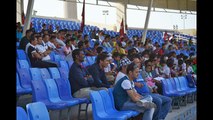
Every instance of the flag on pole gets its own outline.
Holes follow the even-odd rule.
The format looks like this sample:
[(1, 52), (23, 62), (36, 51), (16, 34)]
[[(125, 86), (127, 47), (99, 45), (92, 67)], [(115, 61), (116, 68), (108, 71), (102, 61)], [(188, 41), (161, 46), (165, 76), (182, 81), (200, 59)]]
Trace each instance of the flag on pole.
[(85, 24), (85, 0), (83, 2), (83, 7), (81, 17), (82, 15), (81, 27), (82, 28), (80, 28), (83, 33), (83, 29)]
[(119, 30), (120, 36), (121, 37), (119, 38), (124, 37), (124, 31), (123, 18), (120, 25), (120, 32)]

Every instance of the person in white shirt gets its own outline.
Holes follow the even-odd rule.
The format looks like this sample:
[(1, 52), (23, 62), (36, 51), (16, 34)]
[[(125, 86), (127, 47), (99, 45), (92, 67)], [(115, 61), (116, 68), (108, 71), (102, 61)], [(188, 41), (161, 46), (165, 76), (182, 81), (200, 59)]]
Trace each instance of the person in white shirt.
[[(51, 61), (51, 59), (49, 55), (51, 51), (52, 50), (48, 49), (48, 47), (44, 41), (43, 41), (41, 36), (37, 36), (38, 40), (38, 43), (35, 47), (38, 52), (44, 54), (43, 58), (42, 56), (42, 61)], [(47, 35), (43, 35), (48, 37), (50, 36)]]
[(163, 78), (170, 78), (171, 77), (170, 68), (169, 68), (164, 60), (160, 61), (161, 66), (162, 66), (160, 71), (161, 73)]

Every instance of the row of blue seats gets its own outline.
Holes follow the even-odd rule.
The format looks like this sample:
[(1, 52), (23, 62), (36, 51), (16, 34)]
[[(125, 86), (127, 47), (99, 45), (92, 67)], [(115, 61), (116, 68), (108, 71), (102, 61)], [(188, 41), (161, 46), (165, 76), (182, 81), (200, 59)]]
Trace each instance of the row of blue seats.
[(32, 103), (28, 103), (26, 106), (26, 112), (23, 107), (17, 106), (16, 109), (16, 120), (50, 120), (49, 114), (45, 104), (41, 102), (36, 102)]
[(33, 80), (52, 79), (50, 78), (55, 79), (59, 78), (68, 79), (68, 70), (65, 70), (67, 69), (61, 67), (59, 68), (51, 67), (53, 68), (21, 68), (17, 70), (16, 77), (16, 91), (18, 96), (25, 94), (30, 94), (32, 93), (31, 82)]
[[(28, 75), (28, 79), (22, 79), (22, 82), (24, 82), (28, 84), (28, 88), (29, 86), (31, 88), (32, 100), (34, 102), (42, 102), (46, 105), (48, 110), (56, 110), (69, 109), (68, 116), (69, 118), (70, 112), (71, 112), (69, 108), (76, 105), (79, 105), (79, 112), (78, 112), (80, 115), (80, 111), (83, 111), (87, 112), (87, 110), (85, 111), (85, 109), (82, 109), (80, 104), (87, 103), (85, 104), (89, 104), (91, 102), (86, 98), (73, 98), (71, 94), (71, 89), (70, 84), (68, 78), (64, 74), (62, 78), (62, 74), (61, 77), (58, 70), (57, 72), (57, 68), (49, 68), (50, 72), (52, 69), (51, 76), (53, 77), (50, 77), (48, 70), (45, 68), (37, 69), (39, 68), (30, 68), (31, 74), (32, 79), (29, 79), (29, 74), (26, 69), (22, 69), (20, 70), (25, 70), (25, 74), (24, 71), (19, 71), (19, 74), (22, 74), (22, 77), (27, 77), (24, 75)], [(64, 72), (69, 72), (65, 70), (64, 70)]]
[(162, 85), (163, 95), (166, 96), (171, 97), (173, 99), (172, 106), (175, 106), (176, 103), (177, 108), (180, 108), (180, 103), (183, 103), (183, 105), (186, 105), (188, 101), (189, 102), (193, 102), (194, 100), (194, 99), (196, 92), (196, 86), (195, 88), (191, 88), (189, 87), (189, 83), (186, 77), (184, 76), (180, 76), (182, 77), (176, 77), (162, 80)]
[(120, 111), (118, 111), (115, 107), (113, 93), (113, 88), (109, 88), (108, 91), (108, 92), (104, 90), (96, 91), (90, 93), (90, 98), (92, 103), (93, 117), (94, 120), (108, 119), (119, 120), (126, 120), (130, 118), (132, 118), (140, 114), (138, 113), (140, 112), (130, 110)]

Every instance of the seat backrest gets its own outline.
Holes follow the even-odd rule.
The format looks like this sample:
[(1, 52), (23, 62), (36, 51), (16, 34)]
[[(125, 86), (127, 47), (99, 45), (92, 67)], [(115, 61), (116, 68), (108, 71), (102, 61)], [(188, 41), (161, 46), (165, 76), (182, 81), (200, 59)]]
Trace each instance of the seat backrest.
[(25, 54), (24, 50), (20, 49), (15, 50), (17, 51), (17, 56), (19, 60), (27, 60), (26, 53)]
[(20, 82), (18, 73), (16, 73), (16, 91), (18, 89), (22, 89), (21, 84), (20, 86)]
[(61, 78), (65, 79), (69, 79), (68, 78), (69, 71), (68, 71), (64, 68), (58, 68), (58, 69), (60, 73)]
[(59, 62), (59, 61), (63, 60), (60, 55), (55, 54), (54, 56), (54, 60), (55, 62)]
[(59, 95), (62, 100), (68, 100), (72, 98), (73, 98), (71, 94), (71, 88), (69, 87), (70, 85), (69, 80), (68, 80), (61, 78), (57, 78), (59, 79), (54, 79), (56, 83), (58, 89)]
[(41, 73), (42, 79), (50, 79), (50, 77), (51, 79), (50, 74), (47, 68), (39, 68)]
[(25, 68), (22, 68), (18, 70), (19, 75), (20, 79), (20, 83), (23, 88), (31, 88), (31, 78), (30, 74), (29, 69)]
[(170, 79), (167, 79), (165, 80), (167, 83), (169, 93), (174, 93), (175, 91), (175, 90)]
[(169, 87), (167, 83), (168, 82), (166, 81), (170, 79), (164, 79), (163, 81), (162, 79), (162, 87), (163, 95), (168, 95), (169, 93)]
[(181, 86), (179, 82), (177, 77), (174, 77), (173, 80), (175, 83), (177, 90), (178, 91), (182, 91), (184, 89), (182, 88), (181, 87)]
[(30, 68), (30, 72), (32, 80), (42, 80), (42, 77), (41, 72), (39, 68)]
[(33, 102), (35, 103), (30, 103), (26, 105), (27, 112), (29, 117), (28, 116), (29, 120), (50, 120), (49, 114), (47, 109), (44, 103), (42, 102)]
[(182, 86), (186, 89), (188, 89), (189, 88), (187, 79), (185, 78), (187, 77), (182, 76), (177, 78), (179, 79), (179, 80)]
[(71, 66), (74, 62), (75, 61), (73, 61), (67, 61), (69, 69)]
[(114, 100), (113, 91), (114, 88), (108, 88), (109, 95), (111, 99), (113, 109), (116, 109), (115, 106)]
[(69, 71), (69, 67), (66, 61), (59, 61), (60, 67), (64, 68), (68, 71)]
[(114, 110), (112, 102), (112, 100), (109, 95), (107, 91), (105, 90), (100, 90), (99, 92), (101, 96), (104, 106), (106, 112), (108, 112), (108, 110)]
[(178, 77), (175, 77), (174, 79), (176, 84), (179, 84), (180, 88), (181, 92), (182, 91), (186, 90), (185, 86), (182, 84)]
[(49, 67), (48, 69), (52, 79), (56, 79), (61, 78), (61, 76), (58, 70), (58, 68), (54, 67)]
[(45, 86), (47, 90), (48, 95), (48, 99), (52, 102), (57, 102), (61, 101), (60, 97), (59, 96), (58, 89), (54, 79), (47, 79), (43, 80), (45, 84)]
[(43, 81), (44, 80), (33, 80), (32, 82), (31, 80), (32, 86), (32, 98), (34, 102), (39, 101), (48, 101), (48, 95), (47, 91), (45, 87), (45, 85)]
[(16, 120), (28, 120), (27, 112), (21, 107), (17, 106), (16, 109)]
[(95, 120), (98, 120), (96, 119), (102, 116), (107, 116), (107, 115), (104, 108), (103, 102), (101, 96), (98, 91), (94, 91), (90, 93), (90, 97), (92, 104), (93, 116)]
[(18, 60), (18, 61), (20, 68), (28, 68), (29, 69), (30, 68), (29, 64), (27, 60)]

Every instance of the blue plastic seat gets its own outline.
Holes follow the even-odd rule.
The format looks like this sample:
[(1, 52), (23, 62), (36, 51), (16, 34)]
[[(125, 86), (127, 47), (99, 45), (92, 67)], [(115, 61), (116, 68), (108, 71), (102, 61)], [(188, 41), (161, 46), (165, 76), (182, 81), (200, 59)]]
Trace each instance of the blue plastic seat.
[(17, 52), (17, 56), (19, 60), (27, 60), (27, 57), (25, 51), (21, 49), (17, 49), (16, 52)]
[(28, 117), (26, 111), (21, 107), (17, 106), (16, 109), (16, 120), (28, 120)]
[(61, 78), (60, 72), (59, 72), (58, 68), (54, 67), (52, 67), (48, 68), (48, 69), (51, 76), (51, 78), (56, 79)]
[(44, 103), (42, 102), (35, 102), (33, 103), (28, 103), (26, 106), (28, 116), (29, 120), (50, 120), (49, 113)]
[[(86, 98), (73, 98), (73, 96), (71, 94), (71, 88), (70, 83), (68, 79), (58, 78), (60, 79), (54, 79), (57, 85), (58, 90), (60, 98), (63, 100), (67, 101), (72, 100), (78, 100), (79, 102), (79, 108), (78, 115), (78, 119), (80, 119), (80, 115), (82, 111), (85, 111), (85, 116), (87, 120), (88, 116), (87, 111), (88, 107), (88, 104), (91, 102)], [(83, 109), (81, 108), (81, 104), (82, 104), (85, 103), (87, 104), (85, 109)]]
[(59, 95), (62, 100), (70, 100), (74, 99), (79, 100), (79, 103), (89, 103), (89, 100), (86, 98), (73, 98), (72, 94), (71, 93), (71, 88), (70, 83), (68, 79), (58, 78), (59, 79), (54, 79), (56, 83), (58, 89)]
[[(109, 88), (108, 90), (110, 98), (111, 98), (112, 105), (113, 109), (117, 110), (115, 107), (114, 99), (113, 92), (113, 88)], [(128, 112), (129, 113), (134, 117), (140, 114), (139, 112), (131, 110), (127, 110), (124, 112)]]
[(182, 85), (185, 90), (189, 91), (189, 93), (192, 93), (196, 92), (196, 88), (191, 88), (188, 86), (186, 77), (182, 76), (180, 77), (178, 77), (178, 79), (181, 85)]
[(93, 117), (94, 120), (108, 119), (109, 120), (111, 119), (116, 120), (125, 120), (128, 119), (124, 116), (120, 116), (115, 114), (110, 114), (106, 113), (104, 106), (104, 104), (102, 100), (101, 96), (98, 91), (94, 91), (90, 93), (90, 98), (92, 103)]
[(30, 68), (29, 64), (27, 60), (18, 60), (18, 61), (20, 68), (28, 68), (29, 69)]
[(66, 61), (59, 61), (60, 67), (62, 67), (66, 69), (68, 72), (69, 70), (69, 69), (68, 65)]
[(50, 79), (50, 77), (51, 79), (50, 74), (47, 68), (39, 68), (40, 70), (40, 74), (41, 72), (42, 79)]
[(70, 69), (71, 65), (75, 62), (73, 61), (67, 61), (69, 69)]
[(64, 79), (68, 79), (68, 76), (69, 72), (68, 74), (69, 70), (68, 72), (65, 68), (58, 68), (58, 69), (60, 73), (61, 78)]
[(30, 68), (30, 72), (32, 80), (42, 80), (42, 77), (41, 72), (39, 68)]
[(27, 89), (25, 89), (21, 86), (19, 76), (17, 72), (16, 74), (16, 93), (18, 96), (31, 93), (31, 90)]
[(33, 102), (43, 102), (46, 106), (48, 110), (60, 110), (68, 108), (68, 106), (66, 102), (51, 102), (48, 98), (48, 93), (46, 87), (45, 89), (45, 85), (43, 81), (44, 80), (33, 80), (32, 83), (32, 94)]
[(48, 94), (48, 99), (52, 102), (65, 102), (69, 105), (71, 106), (78, 105), (79, 103), (79, 101), (77, 100), (62, 100), (59, 96), (58, 89), (54, 79), (46, 79), (44, 80), (43, 80), (45, 84)]
[(107, 91), (105, 90), (100, 90), (99, 92), (102, 98), (102, 100), (104, 104), (104, 106), (106, 113), (111, 114), (117, 114), (115, 115), (126, 116), (124, 117), (129, 118), (133, 117), (132, 113), (127, 111), (119, 111), (113, 108), (112, 100), (111, 99)]
[(176, 77), (175, 77), (172, 79), (176, 82), (175, 83), (177, 86), (179, 90), (179, 91), (183, 91), (187, 93), (185, 94), (188, 94), (192, 92), (188, 90), (187, 90), (183, 84), (180, 84), (180, 82), (178, 78)]
[(173, 79), (166, 79), (165, 81), (167, 82), (169, 93), (171, 96), (177, 96), (175, 97), (179, 96), (183, 96), (187, 94), (184, 92), (178, 92), (177, 88), (174, 81), (171, 80)]
[(19, 81), (20, 79), (20, 84), (22, 87), (23, 88), (27, 91), (29, 91), (26, 93), (31, 93), (32, 92), (31, 85), (31, 79), (29, 71), (30, 70), (26, 68), (22, 68), (18, 70), (19, 78), (20, 78)]

